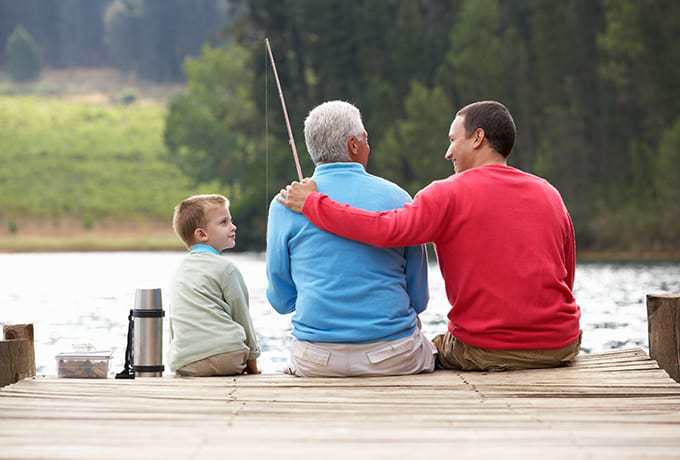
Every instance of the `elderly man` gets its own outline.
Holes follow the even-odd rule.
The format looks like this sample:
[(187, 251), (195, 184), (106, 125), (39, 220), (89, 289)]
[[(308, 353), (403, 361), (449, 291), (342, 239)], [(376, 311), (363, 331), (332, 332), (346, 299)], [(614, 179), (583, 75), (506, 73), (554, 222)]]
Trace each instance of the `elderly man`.
[[(381, 249), (347, 240), (322, 231), (312, 225), (303, 217), (290, 211), (274, 200), (270, 206), (267, 233), (267, 274), (269, 283), (267, 297), (274, 309), (283, 314), (294, 312), (290, 373), (299, 376), (338, 376), (399, 375), (433, 371), (435, 349), (419, 330), (417, 315), (425, 309), (428, 301), (427, 260), (424, 247), (419, 245), (403, 248)], [(305, 120), (304, 129), (306, 146), (316, 166), (313, 178), (322, 192), (339, 200), (364, 209), (379, 211), (401, 206), (410, 201), (410, 196), (395, 184), (366, 172), (370, 148), (359, 110), (347, 102), (331, 101), (314, 108)]]
[(390, 247), (434, 242), (450, 305), (448, 332), (433, 339), (438, 351), (437, 365), (443, 368), (471, 370), (496, 370), (550, 367), (562, 365), (576, 357), (580, 345), (579, 308), (574, 299), (575, 242), (572, 222), (559, 193), (545, 180), (508, 166), (506, 160), (512, 149), (516, 133), (514, 121), (506, 107), (494, 100), (469, 104), (458, 112), (449, 130), (449, 147), (444, 157), (452, 162), (456, 174), (444, 180), (434, 182), (417, 194), (413, 203), (399, 209), (378, 213), (367, 212), (340, 205), (327, 197), (322, 190), (317, 194), (314, 180), (295, 184), (282, 191), (281, 201), (304, 214), (317, 226), (338, 235), (382, 247)]

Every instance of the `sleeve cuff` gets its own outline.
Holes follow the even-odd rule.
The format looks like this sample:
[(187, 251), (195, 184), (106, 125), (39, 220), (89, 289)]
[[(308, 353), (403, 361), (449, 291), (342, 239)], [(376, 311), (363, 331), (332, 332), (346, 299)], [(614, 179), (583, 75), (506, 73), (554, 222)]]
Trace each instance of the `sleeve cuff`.
[(303, 204), (302, 212), (305, 216), (309, 216), (308, 215), (307, 211), (310, 211), (314, 201), (318, 201), (321, 197), (326, 196), (321, 193), (317, 191), (311, 193), (305, 198), (305, 202)]

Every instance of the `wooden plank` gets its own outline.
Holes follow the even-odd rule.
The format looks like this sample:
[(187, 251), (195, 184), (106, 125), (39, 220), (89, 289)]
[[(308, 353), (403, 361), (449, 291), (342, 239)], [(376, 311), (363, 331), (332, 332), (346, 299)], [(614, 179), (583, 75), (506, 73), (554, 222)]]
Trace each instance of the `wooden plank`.
[(650, 354), (651, 358), (657, 361), (662, 368), (666, 370), (675, 381), (680, 382), (680, 294), (652, 294), (647, 296), (648, 330)]
[(0, 387), (13, 383), (25, 378), (35, 376), (36, 372), (34, 344), (34, 333), (32, 324), (21, 324), (19, 325), (4, 325), (3, 330), (4, 340), (0, 340)]
[(39, 378), (21, 381), (0, 390), (0, 458), (36, 459), (45, 458), (105, 459), (112, 458), (216, 458), (239, 455), (251, 458), (399, 458), (403, 457), (508, 458), (677, 458), (680, 447), (680, 386), (639, 349), (587, 357), (566, 368), (494, 373), (441, 371), (418, 376), (342, 379), (333, 378), (305, 379), (282, 375), (267, 375), (214, 378), (149, 378), (130, 381)]

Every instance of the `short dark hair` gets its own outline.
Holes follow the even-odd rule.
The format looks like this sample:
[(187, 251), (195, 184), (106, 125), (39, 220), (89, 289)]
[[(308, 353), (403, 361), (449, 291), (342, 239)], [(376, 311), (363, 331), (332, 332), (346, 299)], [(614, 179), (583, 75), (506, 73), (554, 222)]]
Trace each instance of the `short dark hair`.
[(501, 103), (494, 101), (480, 101), (468, 105), (459, 110), (456, 115), (459, 116), (464, 116), (464, 125), (467, 136), (471, 135), (476, 129), (480, 128), (484, 130), (485, 137), (489, 142), (493, 149), (504, 157), (508, 157), (510, 154), (514, 145), (516, 134), (516, 126), (512, 116), (507, 108)]

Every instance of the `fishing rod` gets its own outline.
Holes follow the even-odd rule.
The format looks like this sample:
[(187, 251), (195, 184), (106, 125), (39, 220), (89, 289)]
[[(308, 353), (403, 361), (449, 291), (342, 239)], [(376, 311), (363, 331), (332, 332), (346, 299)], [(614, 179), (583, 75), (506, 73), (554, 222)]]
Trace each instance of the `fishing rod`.
[(287, 129), (288, 133), (289, 141), (292, 151), (299, 180), (302, 181), (303, 177), (298, 155), (289, 119), (284, 97), (277, 71), (276, 66), (270, 45), (268, 38), (265, 38), (265, 43), (271, 63), (279, 94)]

